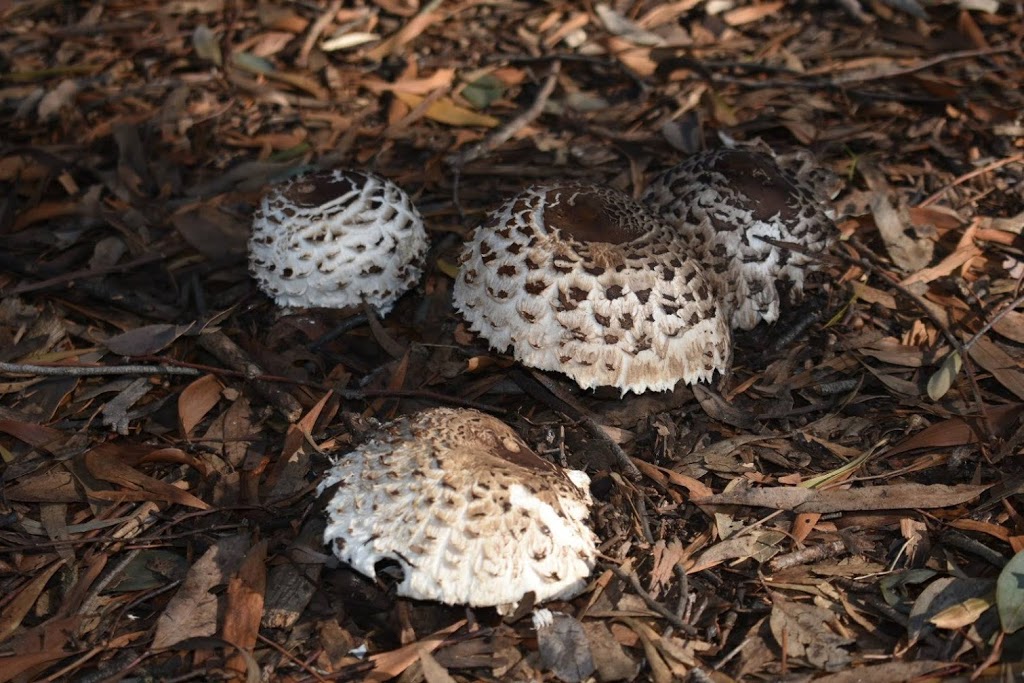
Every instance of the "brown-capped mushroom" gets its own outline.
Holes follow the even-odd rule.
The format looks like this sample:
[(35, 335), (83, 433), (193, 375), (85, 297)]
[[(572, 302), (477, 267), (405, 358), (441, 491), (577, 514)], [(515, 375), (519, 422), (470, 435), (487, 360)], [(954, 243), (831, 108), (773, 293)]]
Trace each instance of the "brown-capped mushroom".
[(398, 563), (404, 576), (396, 591), (403, 596), (471, 606), (494, 606), (506, 614), (529, 592), (539, 601), (576, 596), (585, 586), (596, 559), (596, 538), (587, 524), (591, 502), (588, 476), (581, 471), (563, 470), (536, 455), (514, 431), (499, 420), (478, 411), (438, 408), (393, 421), (365, 444), (339, 458), (320, 485), (320, 492), (336, 486), (326, 510), (328, 523), (323, 537), (340, 559), (367, 576), (375, 576), (375, 564), (386, 558)]
[(794, 300), (802, 294), (805, 273), (818, 267), (817, 258), (837, 236), (837, 230), (827, 211), (822, 195), (834, 194), (836, 187), (818, 188), (820, 174), (810, 172), (804, 177), (781, 165), (769, 154), (745, 149), (725, 149), (698, 154), (658, 175), (646, 190), (642, 201), (677, 228), (689, 254), (702, 263), (720, 291), (733, 328), (750, 329), (762, 321), (777, 321), (784, 296)]
[(624, 393), (671, 389), (680, 379), (688, 383), (710, 380), (715, 371), (725, 371), (731, 360), (730, 331), (715, 290), (698, 262), (688, 257), (687, 242), (670, 226), (628, 196), (610, 188), (569, 182), (532, 187), (507, 201), (476, 230), (464, 249), (454, 291), (454, 303), (471, 327), (501, 353), (509, 349), (526, 366), (565, 373), (584, 388), (612, 385)]
[(396, 300), (419, 280), (428, 244), (422, 219), (406, 193), (393, 182), (373, 174), (354, 170), (331, 169), (307, 173), (270, 188), (263, 197), (254, 219), (249, 245), (249, 269), (261, 289), (283, 307), (310, 308), (342, 308), (367, 303), (383, 315), (389, 312)]

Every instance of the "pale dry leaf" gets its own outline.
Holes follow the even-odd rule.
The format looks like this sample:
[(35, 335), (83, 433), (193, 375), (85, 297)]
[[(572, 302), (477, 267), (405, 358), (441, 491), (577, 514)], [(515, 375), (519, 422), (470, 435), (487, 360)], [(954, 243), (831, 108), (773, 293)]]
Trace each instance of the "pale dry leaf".
[(885, 244), (890, 257), (897, 266), (908, 273), (913, 273), (927, 266), (931, 260), (934, 248), (933, 241), (926, 239), (914, 239), (904, 233), (910, 222), (905, 210), (893, 205), (887, 193), (879, 191), (872, 194), (871, 209), (875, 224)]
[(220, 381), (215, 375), (209, 374), (195, 380), (183, 389), (178, 399), (178, 419), (182, 435), (186, 438), (193, 430), (219, 402), (224, 387)]
[[(441, 97), (429, 105), (425, 112), (425, 117), (438, 122), (453, 126), (477, 126), (491, 128), (498, 126), (500, 121), (494, 117), (476, 112), (464, 107), (457, 105), (448, 97)], [(395, 97), (408, 106), (414, 108), (420, 104), (424, 98), (410, 93), (395, 91)]]
[(162, 649), (189, 638), (200, 636), (212, 636), (217, 632), (219, 597), (210, 591), (215, 588), (227, 584), (231, 575), (237, 571), (250, 544), (248, 533), (220, 539), (193, 564), (181, 585), (169, 601), (157, 620), (152, 645), (152, 649)]
[(839, 489), (819, 490), (802, 487), (770, 487), (742, 489), (720, 493), (707, 498), (693, 499), (694, 503), (700, 505), (745, 505), (792, 511), (800, 513), (828, 513), (844, 511), (853, 511), (949, 507), (965, 503), (975, 498), (988, 489), (991, 485), (931, 485), (906, 483), (837, 490)]
[(772, 634), (778, 644), (784, 647), (788, 656), (805, 659), (812, 665), (822, 670), (831, 671), (841, 670), (851, 662), (850, 654), (842, 647), (853, 642), (852, 638), (840, 636), (829, 625), (836, 619), (832, 612), (819, 606), (791, 601), (777, 595), (772, 598), (772, 610), (769, 621)]
[(595, 669), (591, 648), (585, 630), (579, 621), (568, 615), (560, 613), (553, 613), (553, 622), (537, 630), (537, 641), (542, 667), (567, 683), (580, 683), (588, 678)]
[(968, 350), (970, 357), (993, 376), (1000, 384), (1020, 399), (1024, 399), (1024, 377), (1017, 362), (1004, 350), (996, 343), (985, 337), (980, 337)]
[(693, 567), (688, 568), (688, 573), (693, 573), (713, 567), (730, 560), (754, 558), (763, 558), (762, 561), (769, 559), (774, 554), (781, 550), (780, 543), (788, 536), (781, 532), (769, 530), (755, 530), (743, 535), (715, 544), (697, 558)]
[(914, 603), (909, 616), (907, 626), (908, 635), (912, 643), (933, 630), (934, 626), (931, 621), (934, 616), (953, 606), (972, 598), (980, 598), (990, 593), (995, 587), (995, 579), (985, 579), (942, 577), (929, 584), (918, 596)]

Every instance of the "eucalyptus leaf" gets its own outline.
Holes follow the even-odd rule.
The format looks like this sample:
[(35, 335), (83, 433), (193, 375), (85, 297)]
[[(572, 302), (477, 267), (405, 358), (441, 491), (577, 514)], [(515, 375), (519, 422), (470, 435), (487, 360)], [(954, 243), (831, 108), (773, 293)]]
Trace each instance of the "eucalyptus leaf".
[(1007, 633), (1014, 633), (1024, 625), (1024, 550), (1015, 554), (1002, 570), (997, 580), (996, 593), (996, 599), (1000, 620), (1003, 630)]
[(204, 24), (199, 24), (194, 30), (192, 36), (193, 45), (197, 55), (201, 58), (211, 62), (218, 66), (222, 66), (223, 60), (219, 43), (215, 35), (209, 27)]
[(927, 391), (930, 398), (934, 401), (940, 400), (949, 390), (956, 378), (962, 366), (962, 360), (959, 352), (954, 350), (947, 355), (938, 371), (937, 371), (929, 378), (927, 386)]
[(476, 109), (484, 109), (499, 99), (504, 95), (505, 89), (503, 82), (492, 74), (487, 74), (464, 86), (460, 94), (466, 100)]

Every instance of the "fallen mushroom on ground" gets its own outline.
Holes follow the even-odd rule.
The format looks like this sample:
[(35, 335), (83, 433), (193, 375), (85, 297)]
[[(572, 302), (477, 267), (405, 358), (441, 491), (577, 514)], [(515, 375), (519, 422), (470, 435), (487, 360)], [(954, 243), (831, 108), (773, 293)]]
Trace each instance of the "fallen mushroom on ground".
[(726, 371), (731, 363), (731, 328), (752, 329), (759, 321), (775, 322), (783, 297), (794, 301), (803, 293), (804, 271), (818, 267), (815, 259), (838, 234), (813, 187), (765, 153), (731, 149), (699, 154), (656, 177), (640, 203), (610, 188), (571, 182), (531, 187), (503, 204), (474, 232), (464, 249), (454, 289), (454, 303), (471, 328), (499, 352), (510, 351), (525, 366), (565, 373), (584, 389), (607, 386), (634, 393), (672, 389), (680, 380), (692, 385)]
[(375, 564), (384, 559), (396, 561), (404, 574), (396, 592), (406, 597), (479, 607), (495, 606), (502, 615), (511, 611), (530, 592), (536, 602), (573, 597), (583, 590), (596, 560), (596, 537), (587, 524), (591, 502), (588, 475), (578, 470), (564, 470), (541, 458), (510, 428), (496, 418), (474, 410), (438, 408), (395, 420), (364, 445), (339, 458), (317, 489), (321, 492), (336, 486), (326, 510), (328, 524), (323, 536), (337, 557), (364, 575), (375, 577)]
[(408, 195), (393, 182), (371, 173), (334, 168), (305, 174), (271, 187), (263, 197), (254, 217), (249, 246), (249, 269), (261, 289), (281, 307), (310, 308), (343, 308), (367, 303), (385, 316), (398, 298), (419, 280), (428, 243), (422, 220)]

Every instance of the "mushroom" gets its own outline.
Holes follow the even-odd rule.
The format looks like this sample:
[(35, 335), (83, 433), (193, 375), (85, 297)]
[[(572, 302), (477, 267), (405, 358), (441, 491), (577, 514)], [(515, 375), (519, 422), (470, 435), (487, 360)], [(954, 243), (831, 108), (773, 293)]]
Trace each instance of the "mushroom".
[(249, 246), (249, 269), (261, 289), (283, 307), (342, 308), (366, 303), (385, 316), (398, 298), (419, 280), (428, 243), (422, 219), (406, 193), (391, 181), (367, 172), (337, 169), (308, 173), (269, 188), (254, 216)]
[(624, 393), (671, 389), (680, 379), (688, 383), (710, 380), (715, 371), (726, 371), (731, 359), (730, 331), (713, 286), (700, 264), (688, 256), (688, 242), (674, 229), (630, 197), (611, 188), (568, 182), (531, 187), (500, 206), (474, 233), (461, 254), (461, 268), (454, 287), (454, 303), (471, 327), (501, 353), (511, 347), (515, 358), (526, 366), (565, 373), (585, 389), (611, 385)]
[(318, 488), (320, 492), (336, 487), (327, 508), (328, 523), (323, 537), (339, 558), (364, 575), (375, 577), (375, 564), (384, 559), (396, 561), (404, 573), (397, 594), (413, 598), (482, 607), (494, 606), (506, 614), (529, 592), (539, 601), (573, 597), (582, 591), (596, 561), (596, 538), (586, 523), (592, 502), (586, 473), (561, 469), (537, 456), (513, 430), (496, 418), (474, 410), (437, 408), (391, 422), (367, 443), (338, 459)]
[(656, 213), (678, 228), (687, 245), (687, 252), (702, 263), (720, 290), (733, 327), (750, 330), (761, 321), (772, 322), (778, 319), (781, 300), (787, 296), (793, 302), (802, 295), (805, 272), (817, 268), (815, 257), (826, 249), (838, 233), (824, 206), (823, 195), (839, 188), (835, 185), (823, 190), (813, 169), (801, 175), (779, 165), (770, 154), (748, 150), (724, 149), (698, 154), (657, 176), (646, 190), (642, 200)]

